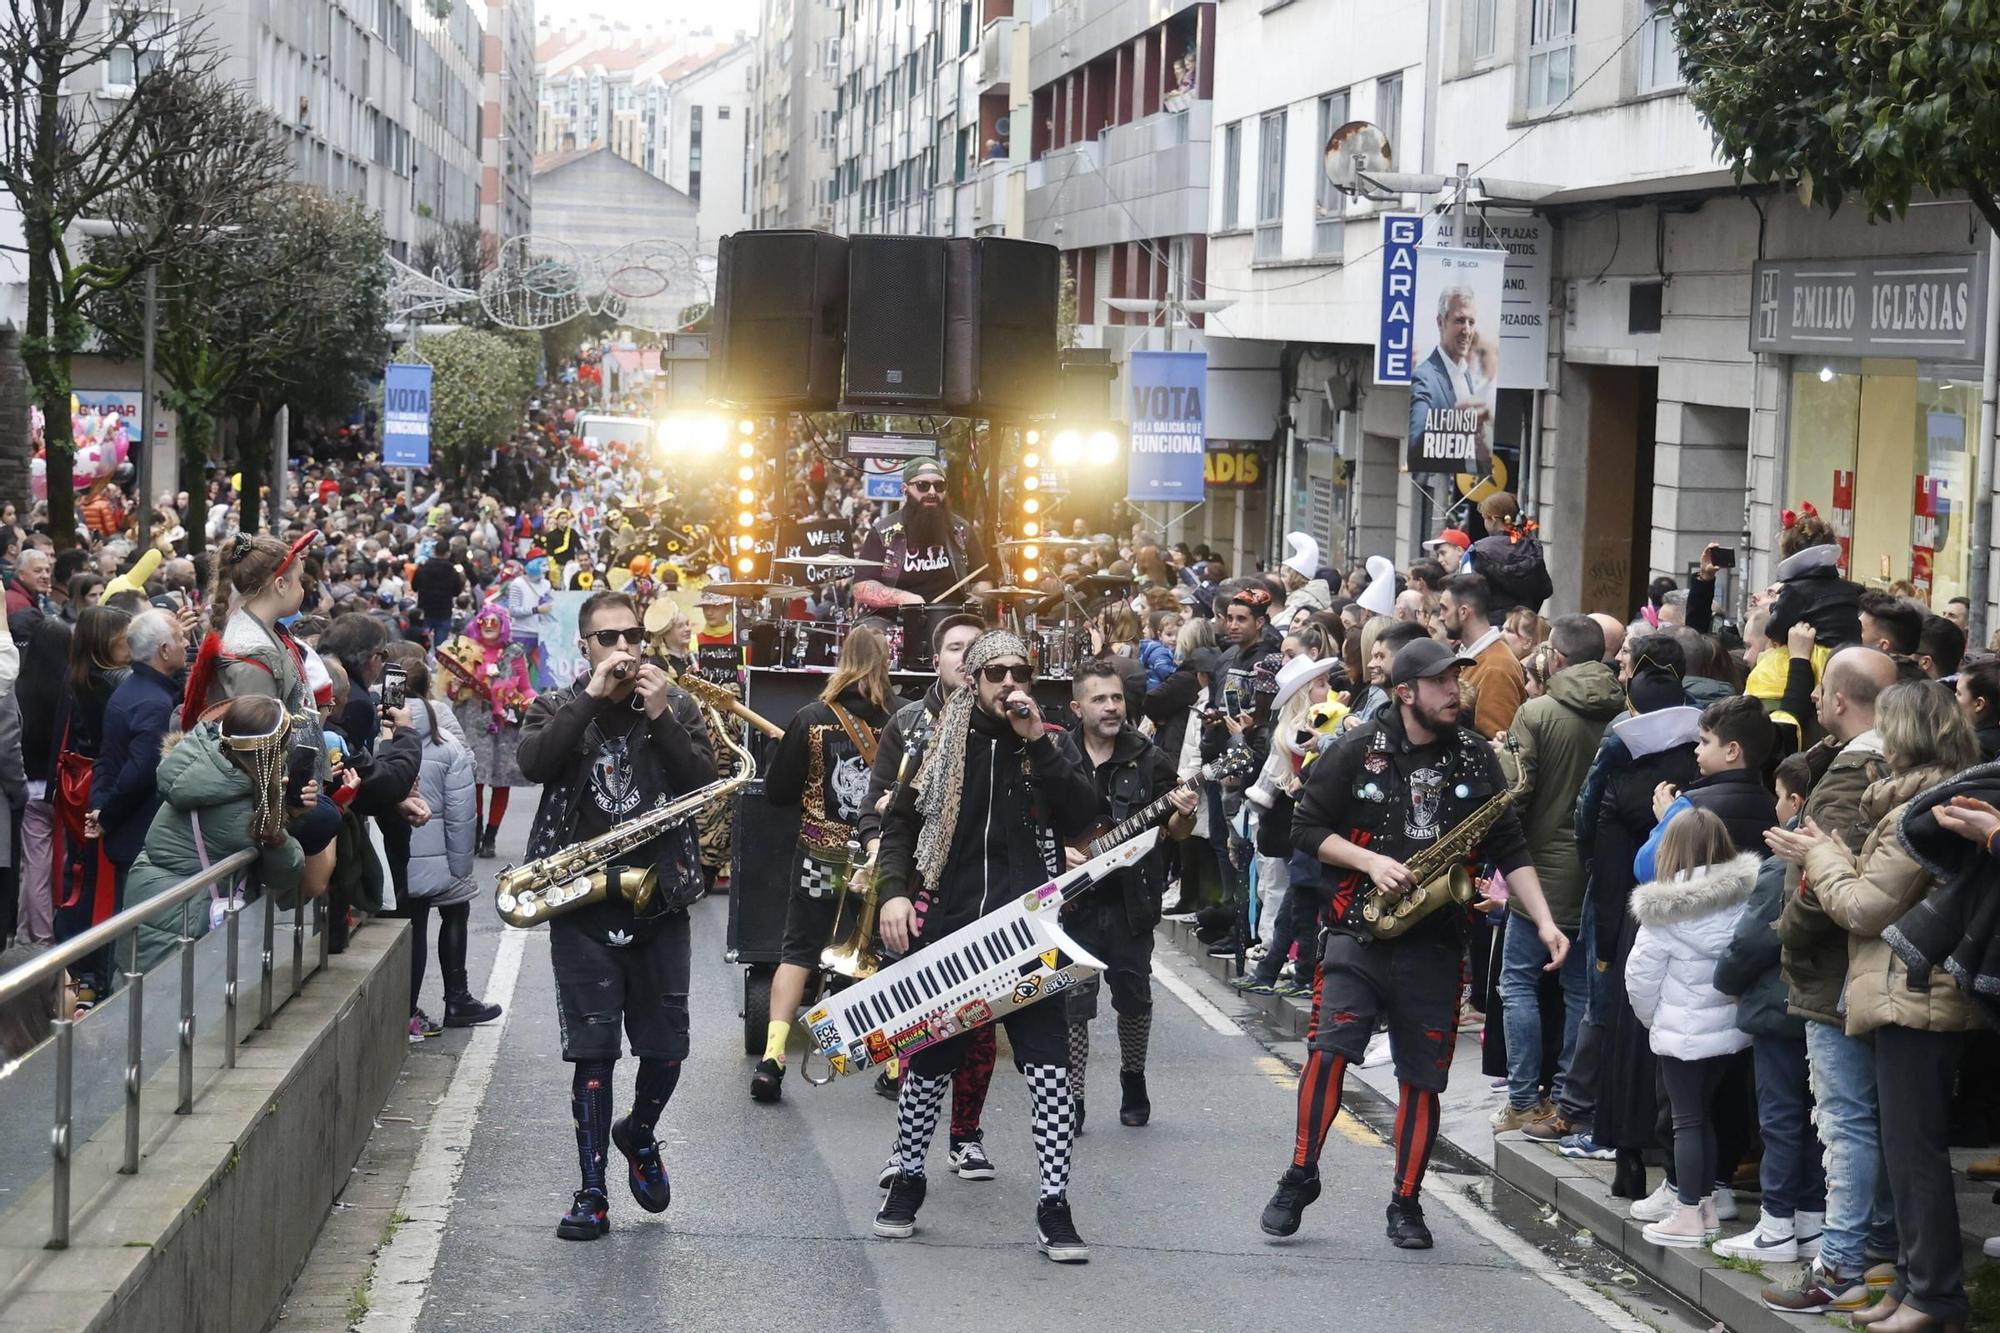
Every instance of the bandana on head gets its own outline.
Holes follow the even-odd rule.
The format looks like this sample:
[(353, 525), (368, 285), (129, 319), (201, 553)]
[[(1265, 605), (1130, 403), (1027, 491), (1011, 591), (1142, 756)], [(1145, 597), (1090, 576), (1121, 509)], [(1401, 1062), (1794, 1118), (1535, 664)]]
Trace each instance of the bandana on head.
[(924, 476), (932, 476), (941, 480), (946, 476), (942, 464), (935, 458), (922, 457), (910, 459), (902, 468), (901, 475), (905, 484)]
[[(945, 705), (932, 730), (933, 741), (915, 784), (917, 810), (921, 818), (916, 861), (921, 883), (936, 888), (948, 856), (963, 796), (967, 736), (977, 697), (976, 680), (955, 692)], [(969, 677), (996, 659), (1013, 655), (1032, 662), (1028, 646), (1019, 636), (1004, 630), (990, 630), (974, 642), (966, 654), (964, 665)]]

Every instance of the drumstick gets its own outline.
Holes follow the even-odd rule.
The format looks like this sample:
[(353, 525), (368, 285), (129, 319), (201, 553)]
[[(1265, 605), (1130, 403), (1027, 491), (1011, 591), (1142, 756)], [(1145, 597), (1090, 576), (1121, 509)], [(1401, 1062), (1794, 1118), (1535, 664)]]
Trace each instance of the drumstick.
[(945, 601), (955, 593), (961, 590), (980, 575), (986, 572), (988, 565), (983, 564), (936, 598), (936, 602), (941, 603)]

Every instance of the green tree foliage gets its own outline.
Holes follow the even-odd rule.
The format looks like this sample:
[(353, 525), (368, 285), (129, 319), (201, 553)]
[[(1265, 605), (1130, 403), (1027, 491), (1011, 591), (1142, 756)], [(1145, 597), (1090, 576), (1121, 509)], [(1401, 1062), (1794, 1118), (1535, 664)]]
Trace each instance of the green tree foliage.
[(403, 359), (427, 362), (433, 369), (431, 444), (432, 471), (441, 479), (467, 486), (487, 462), (489, 452), (507, 440), (523, 421), (538, 369), (539, 340), (533, 334), (516, 336), (463, 328), (440, 336), (421, 338)]
[(1691, 99), (1708, 123), (1738, 179), (1798, 184), (1804, 197), (1833, 209), (1852, 197), (1874, 216), (1898, 216), (1916, 195), (1963, 192), (1998, 231), (2000, 220), (2000, 0), (1681, 0), (1674, 21)]

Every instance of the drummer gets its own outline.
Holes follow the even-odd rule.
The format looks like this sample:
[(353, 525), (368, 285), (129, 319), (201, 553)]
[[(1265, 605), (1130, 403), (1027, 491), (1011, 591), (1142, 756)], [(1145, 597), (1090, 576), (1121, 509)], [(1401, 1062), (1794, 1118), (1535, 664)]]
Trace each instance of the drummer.
[[(881, 561), (880, 571), (855, 583), (853, 596), (862, 606), (879, 609), (936, 602), (974, 571), (986, 565), (986, 554), (970, 522), (952, 513), (945, 495), (945, 470), (941, 461), (933, 458), (912, 459), (902, 470), (904, 504), (870, 528), (858, 555), (862, 561)], [(992, 586), (984, 579), (969, 586), (978, 590)]]

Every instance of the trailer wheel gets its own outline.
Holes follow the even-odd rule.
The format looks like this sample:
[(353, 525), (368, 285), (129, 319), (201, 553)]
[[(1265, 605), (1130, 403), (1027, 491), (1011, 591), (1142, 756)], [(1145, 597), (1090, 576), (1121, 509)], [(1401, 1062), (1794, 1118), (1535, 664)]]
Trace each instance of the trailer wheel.
[(760, 1055), (764, 1049), (768, 1024), (773, 975), (772, 969), (764, 966), (751, 966), (746, 969), (744, 986), (743, 1037), (745, 1054)]

